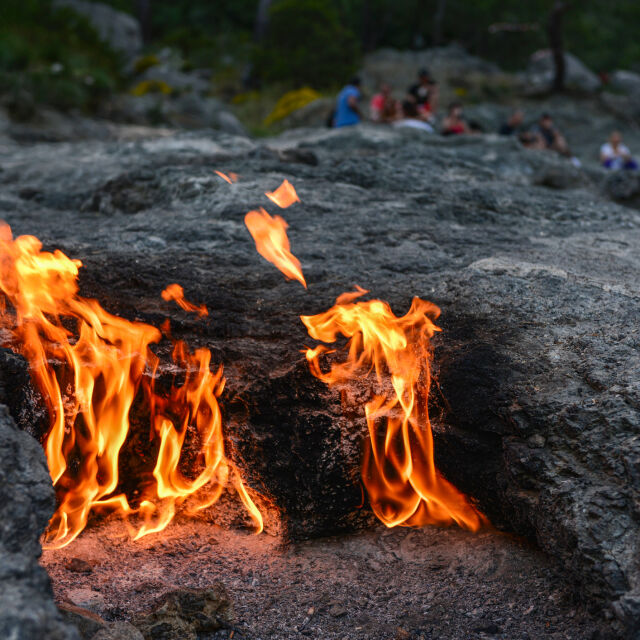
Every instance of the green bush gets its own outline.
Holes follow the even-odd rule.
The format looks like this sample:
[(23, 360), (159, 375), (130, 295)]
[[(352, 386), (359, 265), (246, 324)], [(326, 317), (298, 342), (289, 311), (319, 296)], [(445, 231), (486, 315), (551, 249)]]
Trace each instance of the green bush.
[(85, 18), (66, 8), (54, 10), (49, 0), (3, 0), (2, 13), (0, 23), (0, 90), (8, 94), (9, 104), (13, 95), (23, 96), (30, 94), (34, 103), (42, 103), (62, 109), (80, 108), (88, 111), (96, 108), (104, 97), (116, 89), (121, 81), (120, 71), (121, 61), (116, 54), (100, 41), (95, 31)]
[(347, 80), (359, 64), (359, 45), (353, 34), (341, 24), (338, 15), (331, 5), (323, 0), (280, 0), (274, 4), (270, 11), (269, 31), (263, 46), (256, 50), (254, 60), (256, 70), (260, 78), (267, 82), (280, 82), (298, 87), (309, 85), (321, 88), (335, 87)]

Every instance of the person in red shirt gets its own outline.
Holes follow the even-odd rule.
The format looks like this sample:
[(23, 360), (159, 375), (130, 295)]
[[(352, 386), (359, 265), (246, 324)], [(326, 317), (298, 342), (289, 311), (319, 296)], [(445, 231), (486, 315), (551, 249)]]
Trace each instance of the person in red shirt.
[(373, 122), (384, 123), (390, 123), (398, 119), (399, 115), (399, 108), (398, 101), (393, 98), (391, 92), (391, 87), (387, 84), (383, 84), (379, 92), (372, 97), (369, 107), (370, 111), (370, 117)]
[(467, 123), (463, 118), (463, 111), (461, 103), (452, 103), (448, 109), (448, 114), (443, 121), (442, 126), (442, 135), (455, 135), (472, 133), (472, 131)]

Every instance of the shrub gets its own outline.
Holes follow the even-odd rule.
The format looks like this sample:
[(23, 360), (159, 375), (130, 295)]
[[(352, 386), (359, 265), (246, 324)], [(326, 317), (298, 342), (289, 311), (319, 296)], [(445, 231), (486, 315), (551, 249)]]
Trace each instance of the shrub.
[(284, 118), (293, 112), (318, 99), (322, 96), (316, 91), (308, 87), (291, 91), (286, 93), (279, 99), (274, 108), (264, 121), (264, 125), (268, 126)]
[(156, 55), (151, 54), (140, 57), (134, 63), (134, 72), (137, 74), (142, 74), (147, 70), (159, 64), (160, 60)]
[(323, 0), (279, 0), (270, 10), (269, 31), (263, 46), (256, 50), (254, 60), (256, 71), (262, 79), (268, 82), (283, 82), (298, 87), (310, 84), (320, 88), (333, 87), (344, 82), (355, 70), (359, 62), (359, 46), (353, 34), (342, 25), (335, 10)]
[(130, 93), (136, 97), (140, 97), (152, 93), (157, 93), (165, 95), (170, 95), (174, 91), (165, 81), (157, 80), (146, 80), (141, 82), (131, 89)]
[(12, 95), (30, 94), (35, 103), (43, 103), (62, 109), (79, 108), (89, 110), (96, 108), (105, 95), (116, 89), (121, 80), (119, 59), (98, 37), (95, 31), (85, 18), (67, 8), (54, 9), (49, 0), (2, 0), (2, 18), (0, 22), (0, 72), (2, 89)]

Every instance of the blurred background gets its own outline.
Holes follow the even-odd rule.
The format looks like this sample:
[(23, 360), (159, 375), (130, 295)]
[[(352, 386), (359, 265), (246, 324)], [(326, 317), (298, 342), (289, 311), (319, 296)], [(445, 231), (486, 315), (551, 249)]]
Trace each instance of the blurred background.
[[(262, 136), (294, 125), (321, 124), (340, 87), (355, 73), (362, 75), (364, 90), (372, 92), (385, 80), (400, 92), (415, 79), (417, 70), (426, 65), (442, 87), (442, 101), (457, 98), (470, 105), (488, 100), (506, 104), (520, 97), (546, 96), (555, 90), (599, 96), (617, 113), (634, 118), (640, 81), (640, 41), (636, 35), (640, 17), (640, 3), (636, 0), (557, 2), (550, 0), (276, 0), (110, 0), (100, 3), (78, 0), (2, 0), (0, 27), (0, 105), (14, 122), (52, 119), (63, 114), (141, 125), (192, 128), (210, 127)], [(559, 85), (554, 75), (553, 56), (543, 52), (554, 47), (565, 51), (566, 69)]]

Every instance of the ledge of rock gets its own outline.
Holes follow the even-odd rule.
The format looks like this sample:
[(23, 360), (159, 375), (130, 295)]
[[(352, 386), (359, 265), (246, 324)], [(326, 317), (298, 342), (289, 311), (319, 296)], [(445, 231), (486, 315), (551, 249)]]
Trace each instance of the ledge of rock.
[[(364, 126), (343, 132), (306, 129), (258, 144), (223, 134), (184, 135), (140, 142), (24, 147), (0, 153), (0, 212), (18, 233), (30, 233), (82, 260), (81, 289), (111, 311), (157, 323), (170, 316), (175, 335), (212, 348), (215, 362), (224, 363), (228, 384), (223, 401), (233, 451), (246, 463), (251, 485), (269, 494), (280, 508), (293, 535), (305, 537), (366, 526), (371, 513), (360, 509), (357, 456), (362, 414), (345, 412), (337, 395), (309, 376), (300, 350), (310, 342), (298, 317), (326, 310), (337, 295), (359, 283), (403, 315), (415, 294), (441, 306), (443, 331), (434, 342), (437, 385), (432, 396), (437, 462), (444, 475), (476, 500), (496, 526), (528, 536), (559, 561), (590, 603), (611, 608), (618, 633), (634, 637), (640, 620), (640, 575), (637, 564), (640, 524), (639, 503), (640, 339), (636, 331), (640, 302), (639, 273), (640, 214), (605, 199), (586, 173), (553, 156), (541, 155), (492, 136), (447, 140)], [(269, 205), (261, 195), (285, 178), (294, 183), (303, 202), (285, 211), (293, 252), (301, 259), (310, 290), (287, 281), (258, 255), (242, 221), (247, 210)], [(201, 321), (163, 303), (159, 293), (171, 281), (183, 284), (187, 298), (207, 305), (211, 315)], [(552, 185), (534, 178), (541, 165), (567, 175)], [(238, 172), (241, 181), (230, 186), (212, 174), (212, 169)], [(134, 211), (120, 198), (126, 191), (136, 202)], [(107, 196), (111, 206), (84, 206)], [(294, 160), (311, 152), (318, 164)]]

